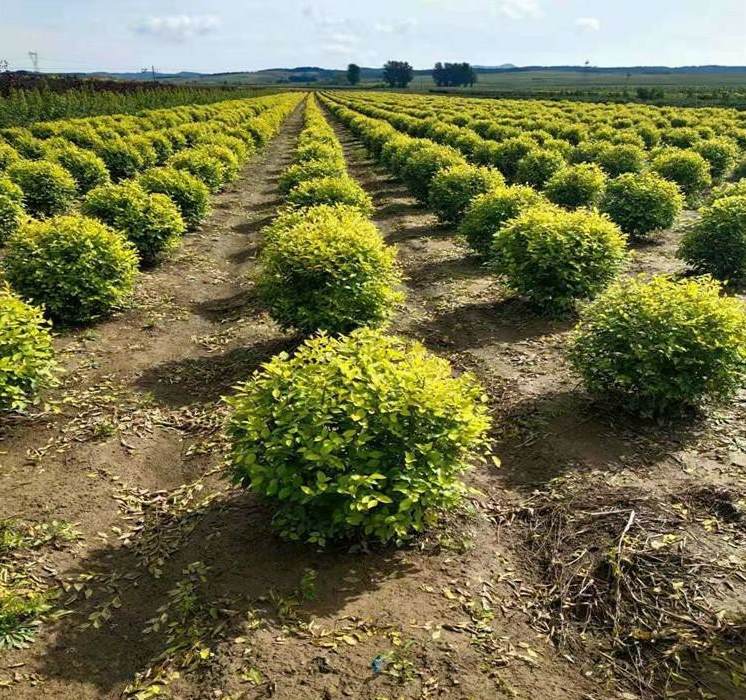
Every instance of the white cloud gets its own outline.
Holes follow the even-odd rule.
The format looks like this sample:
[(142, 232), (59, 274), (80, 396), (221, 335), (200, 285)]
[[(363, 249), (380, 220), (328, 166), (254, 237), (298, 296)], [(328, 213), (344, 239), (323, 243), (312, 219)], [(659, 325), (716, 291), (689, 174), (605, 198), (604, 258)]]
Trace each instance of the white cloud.
[(576, 26), (586, 31), (599, 31), (601, 27), (601, 23), (599, 19), (594, 17), (580, 17), (575, 20)]
[(512, 19), (537, 19), (543, 16), (543, 12), (537, 0), (502, 0), (499, 5), (499, 11), (504, 15)]
[(380, 22), (375, 24), (374, 27), (375, 31), (385, 34), (403, 35), (408, 33), (417, 26), (417, 20), (413, 18), (407, 19), (395, 22)]
[(134, 29), (138, 33), (157, 37), (172, 41), (184, 41), (197, 36), (204, 36), (217, 30), (221, 24), (220, 18), (215, 15), (176, 15), (172, 16), (149, 17), (141, 21)]

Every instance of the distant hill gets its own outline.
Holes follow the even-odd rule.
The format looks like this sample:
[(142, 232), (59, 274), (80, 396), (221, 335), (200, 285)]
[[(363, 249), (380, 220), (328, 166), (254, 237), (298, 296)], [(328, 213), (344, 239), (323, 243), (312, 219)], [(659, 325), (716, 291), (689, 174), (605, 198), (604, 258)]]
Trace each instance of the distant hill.
[[(64, 74), (110, 80), (156, 80), (169, 83), (240, 84), (255, 84), (264, 85), (301, 83), (337, 84), (345, 81), (346, 70), (311, 66), (300, 66), (292, 68), (271, 68), (254, 71), (236, 71), (217, 73), (204, 73), (192, 71), (169, 73), (128, 72), (114, 73), (104, 72)], [(746, 74), (746, 66), (726, 66), (714, 65), (670, 67), (666, 66), (646, 66), (612, 67), (563, 65), (559, 66), (519, 66), (509, 63), (494, 66), (474, 65), (477, 74), (544, 73), (580, 73), (611, 76), (618, 75), (723, 75)], [(383, 69), (375, 67), (361, 67), (361, 78), (363, 82), (376, 82), (382, 79)], [(415, 69), (415, 76), (429, 76), (432, 69)]]

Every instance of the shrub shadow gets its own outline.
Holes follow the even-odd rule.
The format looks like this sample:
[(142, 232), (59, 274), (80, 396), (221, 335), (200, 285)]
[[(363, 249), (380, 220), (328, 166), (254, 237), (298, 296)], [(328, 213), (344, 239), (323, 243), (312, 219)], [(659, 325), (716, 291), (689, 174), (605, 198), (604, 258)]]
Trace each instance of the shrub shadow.
[(235, 385), (249, 378), (259, 366), (281, 352), (292, 352), (303, 342), (300, 337), (281, 337), (258, 342), (251, 346), (234, 349), (226, 353), (162, 363), (146, 370), (135, 382), (138, 387), (152, 393), (157, 401), (175, 407), (195, 404), (208, 404), (231, 392)]
[[(320, 552), (307, 545), (286, 543), (275, 536), (270, 526), (271, 513), (249, 493), (234, 491), (221, 496), (200, 511), (172, 521), (147, 523), (130, 543), (122, 546), (108, 545), (93, 551), (67, 576), (99, 574), (103, 583), (91, 585), (93, 595), (77, 603), (73, 615), (62, 618), (54, 627), (55, 643), (40, 660), (44, 677), (95, 685), (102, 694), (118, 691), (137, 674), (150, 667), (168, 648), (163, 633), (142, 634), (148, 622), (169, 599), (169, 594), (185, 578), (184, 569), (197, 561), (209, 567), (206, 583), (200, 589), (200, 602), (216, 607), (217, 620), (225, 621), (221, 639), (243, 632), (248, 612), (258, 610), (265, 623), (278, 629), (284, 620), (268, 599), (271, 593), (284, 597), (294, 595), (306, 570), (312, 569), (317, 573), (314, 601), (302, 603), (298, 615), (334, 613), (361, 596), (379, 587), (384, 581), (405, 576), (411, 568), (395, 550), (367, 554), (353, 554), (337, 551)], [(179, 546), (165, 557), (160, 578), (154, 578), (144, 567), (142, 542), (156, 532), (168, 542), (174, 537)], [(111, 617), (99, 628), (81, 628), (90, 614), (112, 599), (113, 594), (119, 597), (119, 606), (110, 609)]]
[(426, 345), (436, 348), (445, 348), (460, 350), (477, 348), (497, 343), (512, 343), (562, 332), (570, 329), (575, 321), (571, 318), (557, 318), (538, 315), (529, 304), (517, 298), (511, 298), (496, 302), (482, 302), (463, 305), (440, 313), (415, 329), (415, 334), (422, 338)]
[(702, 415), (691, 415), (666, 423), (657, 423), (622, 412), (618, 407), (596, 401), (579, 389), (556, 392), (530, 397), (511, 405), (506, 411), (497, 406), (493, 435), (496, 453), (501, 457), (503, 467), (494, 475), (514, 487), (532, 487), (541, 486), (564, 473), (600, 470), (612, 472), (630, 468), (649, 468), (658, 463), (667, 455), (695, 441), (704, 421)]

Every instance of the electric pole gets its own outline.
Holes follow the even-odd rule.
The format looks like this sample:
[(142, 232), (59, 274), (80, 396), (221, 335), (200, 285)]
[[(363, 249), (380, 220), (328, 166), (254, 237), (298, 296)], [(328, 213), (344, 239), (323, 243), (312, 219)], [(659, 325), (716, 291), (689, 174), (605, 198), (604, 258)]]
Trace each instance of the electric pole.
[(32, 62), (34, 72), (39, 73), (39, 55), (37, 51), (28, 51), (28, 55)]

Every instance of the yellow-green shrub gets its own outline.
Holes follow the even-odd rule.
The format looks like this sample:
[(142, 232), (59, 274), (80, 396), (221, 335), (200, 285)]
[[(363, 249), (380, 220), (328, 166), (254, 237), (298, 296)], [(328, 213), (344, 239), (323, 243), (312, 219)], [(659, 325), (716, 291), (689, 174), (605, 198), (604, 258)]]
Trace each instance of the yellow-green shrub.
[(712, 205), (701, 210), (701, 219), (686, 231), (682, 239), (678, 253), (679, 257), (686, 261), (695, 271), (712, 275), (721, 280), (740, 282), (746, 279), (746, 195), (718, 198)]
[(719, 284), (706, 278), (674, 281), (661, 276), (648, 280), (636, 278), (618, 282), (585, 309), (570, 344), (570, 360), (585, 382), (590, 391), (608, 396), (632, 411), (648, 415), (675, 413), (708, 400), (730, 398), (743, 384), (746, 368), (746, 315), (741, 301), (721, 296)]
[(666, 149), (653, 159), (651, 166), (653, 170), (666, 179), (676, 183), (687, 198), (690, 203), (695, 203), (704, 190), (712, 184), (709, 163), (697, 152), (689, 150)]
[(626, 239), (617, 226), (604, 216), (585, 210), (569, 212), (551, 206), (540, 206), (525, 210), (496, 233), (492, 244), (496, 270), (505, 276), (510, 287), (539, 307), (552, 311), (564, 311), (571, 308), (576, 300), (591, 298), (609, 284), (620, 270), (626, 258)]
[(2, 266), (7, 280), (22, 297), (42, 306), (51, 318), (70, 323), (87, 322), (106, 313), (123, 302), (132, 289), (137, 269), (138, 258), (134, 249), (124, 237), (96, 220), (81, 216), (59, 216), (43, 221), (31, 221), (24, 224), (8, 240)]
[(366, 216), (371, 216), (373, 209), (372, 200), (362, 187), (348, 175), (317, 178), (302, 182), (289, 192), (287, 199), (289, 204), (299, 207), (310, 207), (320, 205), (343, 205), (356, 208)]
[(294, 220), (286, 219), (284, 228), (265, 238), (265, 246), (260, 257), (261, 271), (258, 283), (259, 292), (273, 318), (283, 327), (293, 327), (305, 333), (323, 330), (333, 333), (344, 333), (360, 326), (381, 324), (388, 319), (402, 296), (397, 289), (400, 279), (393, 248), (385, 245), (376, 227), (357, 210), (347, 207), (324, 207), (315, 212), (312, 208)]
[(652, 232), (671, 227), (683, 207), (684, 200), (676, 184), (653, 173), (628, 173), (608, 182), (600, 208), (626, 233), (637, 238), (643, 238)]
[(603, 195), (607, 179), (602, 169), (597, 165), (590, 163), (582, 163), (562, 168), (551, 177), (545, 187), (544, 193), (551, 202), (568, 209), (574, 209), (580, 207), (596, 207), (600, 202)]
[(565, 158), (556, 150), (534, 148), (519, 161), (516, 172), (515, 180), (520, 183), (529, 185), (541, 190), (552, 176), (565, 166)]
[(527, 186), (512, 186), (503, 188), (498, 188), (474, 198), (467, 209), (463, 220), (458, 229), (459, 233), (465, 237), (470, 247), (481, 257), (488, 257), (492, 251), (492, 245), (495, 234), (510, 220), (526, 209), (546, 201), (542, 195), (532, 188)]
[(363, 328), (341, 339), (323, 336), (308, 341), (290, 358), (285, 353), (275, 357), (230, 399), (233, 412), (229, 425), (230, 462), (234, 480), (252, 489), (276, 508), (273, 523), (283, 537), (322, 545), (339, 539), (362, 538), (385, 542), (403, 540), (435, 524), (440, 514), (457, 506), (467, 491), (460, 479), (474, 453), (483, 446), (489, 421), (481, 390), (474, 378), (466, 373), (454, 378), (448, 362), (429, 354), (423, 346)]
[(10, 166), (7, 172), (10, 179), (19, 186), (23, 193), (23, 206), (31, 216), (42, 217), (54, 216), (68, 211), (73, 205), (77, 191), (75, 180), (67, 170), (58, 164), (48, 161), (33, 161), (23, 160), (15, 163)]
[(34, 401), (39, 391), (54, 382), (56, 366), (49, 327), (40, 309), (25, 303), (4, 284), (0, 289), (0, 410), (23, 410)]
[(81, 212), (87, 216), (98, 219), (110, 227), (123, 233), (136, 248), (143, 263), (151, 264), (176, 247), (186, 227), (177, 207), (169, 197), (163, 194), (154, 194), (146, 192), (140, 185), (133, 181), (126, 181), (121, 183), (106, 185), (96, 188), (89, 193), (81, 205)]
[(196, 228), (210, 212), (209, 190), (203, 182), (186, 171), (168, 167), (151, 168), (138, 178), (138, 182), (147, 192), (164, 194), (171, 198), (178, 208), (182, 217), (189, 228)]
[(490, 167), (466, 164), (452, 166), (439, 170), (434, 177), (430, 186), (429, 203), (441, 222), (448, 223), (457, 223), (462, 219), (471, 200), (475, 197), (505, 184), (504, 178), (498, 170)]

